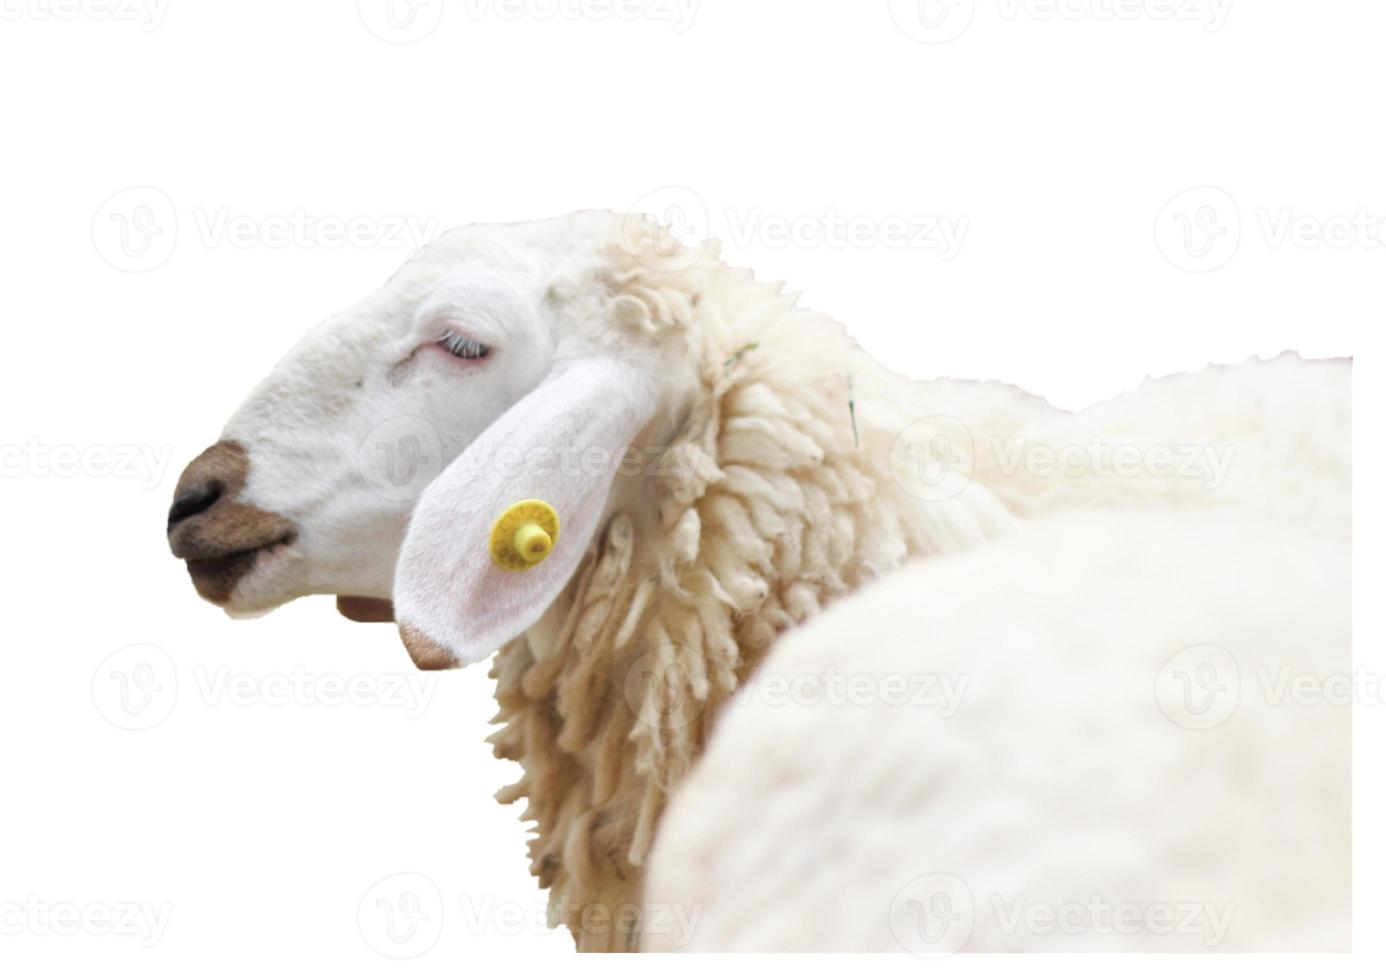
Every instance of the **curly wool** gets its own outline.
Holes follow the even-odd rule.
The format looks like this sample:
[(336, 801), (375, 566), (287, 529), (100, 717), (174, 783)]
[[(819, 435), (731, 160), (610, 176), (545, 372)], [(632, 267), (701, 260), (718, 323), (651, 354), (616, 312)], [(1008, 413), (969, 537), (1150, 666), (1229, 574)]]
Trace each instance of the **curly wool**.
[[(1351, 707), (1347, 700), (1281, 697), (1268, 678), (1348, 678), (1351, 673), (1351, 366), (1284, 356), (1158, 380), (1078, 415), (1051, 419), (1018, 435), (1018, 444), (1222, 447), (1227, 465), (1198, 479), (1080, 478), (1045, 487), (1032, 478), (1008, 486), (1037, 510), (1063, 489), (1078, 504), (1069, 515), (1043, 516), (984, 548), (892, 572), (776, 644), (759, 677), (812, 676), (844, 671), (875, 684), (904, 676), (954, 679), (956, 700), (902, 709), (880, 696), (850, 712), (821, 696), (774, 709), (742, 697), (723, 714), (710, 746), (666, 813), (650, 863), (645, 901), (698, 909), (696, 928), (648, 929), (645, 949), (703, 951), (1092, 952), (1327, 951), (1351, 948)], [(1001, 912), (1015, 897), (1047, 903), (1102, 901), (1150, 910), (1176, 897), (1206, 903), (1197, 927), (1109, 929), (1043, 929)], [(943, 877), (967, 885), (962, 914), (926, 939), (904, 909)], [(1217, 689), (1175, 680), (1182, 667), (1212, 650), (1236, 665), (1231, 682)], [(1110, 509), (1126, 492), (1145, 496)]]
[(547, 620), (501, 648), (493, 667), (502, 728), (491, 737), (497, 756), (520, 762), (524, 777), (497, 795), (503, 803), (526, 798), (536, 834), (530, 845), (532, 871), (550, 892), (550, 918), (570, 927), (582, 951), (637, 948), (643, 866), (667, 799), (700, 754), (718, 713), (782, 632), (814, 615), (826, 604), (912, 557), (975, 545), (1009, 527), (1011, 515), (980, 481), (926, 507), (887, 463), (892, 444), (919, 404), (961, 406), (999, 431), (1011, 431), (1042, 404), (1009, 388), (940, 382), (929, 392), (888, 372), (850, 341), (840, 324), (795, 307), (795, 298), (719, 262), (713, 252), (692, 258), (645, 225), (615, 243), (602, 278), (612, 316), (638, 336), (680, 331), (697, 359), (702, 388), (687, 405), (672, 406), (680, 424), (637, 491), (622, 498)]

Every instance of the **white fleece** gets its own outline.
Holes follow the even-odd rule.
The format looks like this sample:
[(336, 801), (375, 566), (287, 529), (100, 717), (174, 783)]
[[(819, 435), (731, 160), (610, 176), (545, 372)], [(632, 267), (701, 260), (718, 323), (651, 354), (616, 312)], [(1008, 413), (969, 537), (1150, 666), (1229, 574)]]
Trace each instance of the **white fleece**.
[[(681, 908), (693, 929), (647, 931), (648, 949), (741, 950), (1076, 951), (1345, 950), (1350, 926), (1350, 740), (1351, 736), (1349, 366), (1287, 358), (1148, 383), (1141, 391), (1075, 416), (1046, 419), (1032, 434), (1054, 446), (1085, 440), (1096, 431), (1118, 444), (1204, 446), (1232, 450), (1216, 482), (1168, 507), (1131, 498), (1107, 507), (1077, 506), (1023, 521), (1010, 535), (971, 551), (915, 561), (784, 636), (720, 719), (707, 751), (665, 813), (651, 857), (645, 904)], [(1097, 493), (1102, 480), (1065, 480), (1054, 492)]]

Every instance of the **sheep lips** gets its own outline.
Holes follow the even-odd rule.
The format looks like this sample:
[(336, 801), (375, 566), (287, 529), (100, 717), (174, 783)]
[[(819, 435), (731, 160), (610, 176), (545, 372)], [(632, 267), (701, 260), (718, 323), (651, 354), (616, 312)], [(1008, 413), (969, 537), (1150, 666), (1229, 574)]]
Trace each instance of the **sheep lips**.
[(249, 466), (246, 450), (238, 443), (223, 440), (210, 447), (188, 465), (179, 478), (167, 524), (167, 539), (174, 556), (185, 561), (198, 595), (218, 605), (229, 601), (238, 583), (253, 569), (260, 557), (276, 548), (292, 544), (298, 537), (298, 527), (285, 517), (242, 502), (236, 497), (244, 486)]

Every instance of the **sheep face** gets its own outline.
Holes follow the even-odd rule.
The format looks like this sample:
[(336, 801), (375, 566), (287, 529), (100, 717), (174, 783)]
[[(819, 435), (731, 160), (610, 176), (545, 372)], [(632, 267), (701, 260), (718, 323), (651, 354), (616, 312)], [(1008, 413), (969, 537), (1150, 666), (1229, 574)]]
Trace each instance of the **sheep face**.
[[(289, 353), (230, 419), (218, 443), (189, 465), (179, 481), (167, 531), (174, 555), (185, 560), (198, 593), (234, 615), (260, 613), (301, 595), (321, 593), (392, 601), (406, 644), (421, 666), (445, 666), (477, 659), (535, 622), (575, 569), (604, 512), (621, 455), (679, 390), (692, 387), (691, 368), (677, 338), (622, 329), (613, 322), (610, 277), (616, 219), (593, 213), (529, 225), (481, 226), (454, 231), (430, 244), (372, 296), (317, 327)], [(487, 547), (491, 526), (508, 505), (529, 498), (541, 498), (555, 507), (562, 527), (546, 560), (520, 572), (498, 566)]]

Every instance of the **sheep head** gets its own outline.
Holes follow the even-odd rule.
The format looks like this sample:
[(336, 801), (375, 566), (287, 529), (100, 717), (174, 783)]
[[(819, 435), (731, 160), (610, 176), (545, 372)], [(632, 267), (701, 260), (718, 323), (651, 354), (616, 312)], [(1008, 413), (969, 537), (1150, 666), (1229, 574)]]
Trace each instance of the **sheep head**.
[[(615, 496), (638, 494), (638, 473), (623, 473), (632, 447), (657, 444), (696, 388), (696, 368), (683, 331), (654, 329), (623, 294), (636, 244), (659, 239), (651, 225), (607, 214), (585, 213), (545, 222), (461, 228), (432, 242), (371, 296), (318, 326), (290, 351), (231, 418), (217, 443), (190, 464), (179, 480), (167, 530), (172, 551), (186, 563), (198, 593), (234, 615), (260, 613), (304, 594), (336, 594), (342, 611), (353, 618), (387, 618), (390, 601), (407, 649), (422, 668), (474, 662), (536, 622), (573, 574)], [(545, 560), (520, 570), (502, 567), (487, 546), (494, 521), (508, 506), (533, 497), (552, 504), (562, 525)]]

